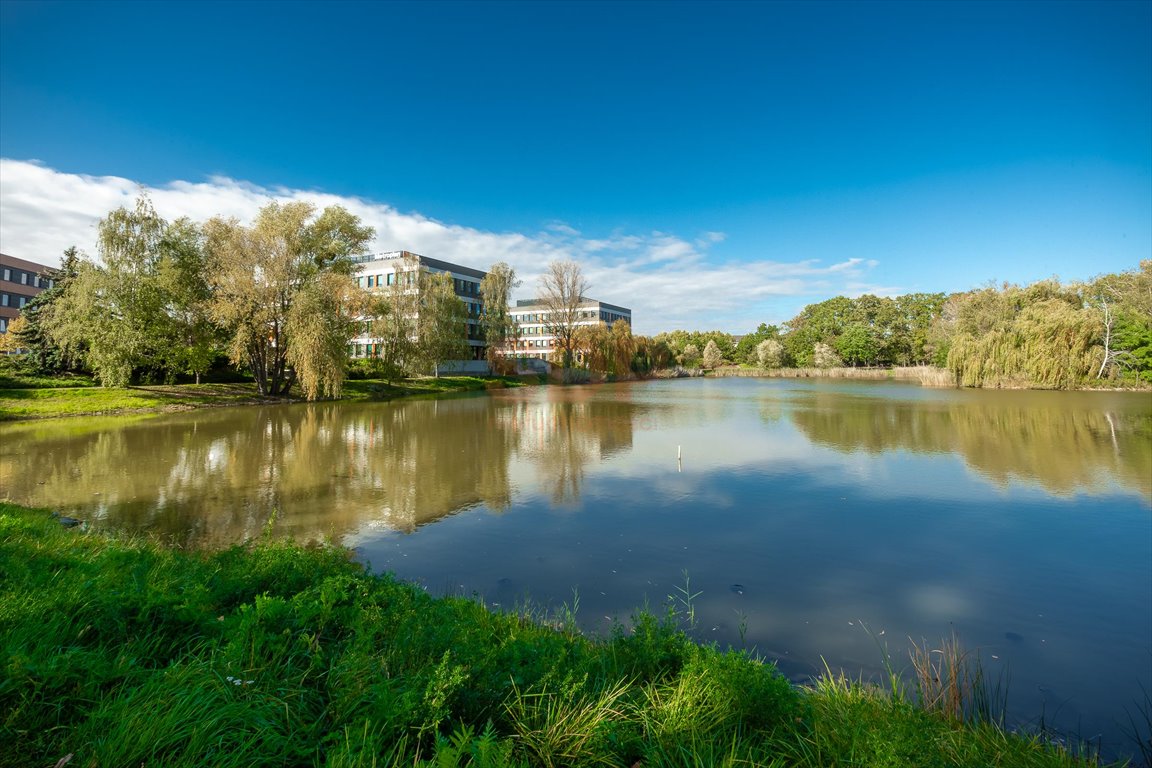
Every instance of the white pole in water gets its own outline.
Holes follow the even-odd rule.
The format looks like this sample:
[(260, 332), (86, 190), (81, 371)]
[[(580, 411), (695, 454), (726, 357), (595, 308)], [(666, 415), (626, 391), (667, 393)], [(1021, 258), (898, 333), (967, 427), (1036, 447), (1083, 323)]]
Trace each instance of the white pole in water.
[(681, 451), (681, 447), (682, 446), (678, 445), (677, 450), (677, 457), (678, 461), (680, 461), (682, 457)]

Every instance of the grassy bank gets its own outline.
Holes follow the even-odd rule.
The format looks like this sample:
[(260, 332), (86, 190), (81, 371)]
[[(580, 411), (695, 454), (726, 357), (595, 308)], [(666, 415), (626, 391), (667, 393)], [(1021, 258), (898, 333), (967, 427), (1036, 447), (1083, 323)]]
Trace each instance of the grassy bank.
[[(32, 386), (9, 386), (27, 382), (18, 379), (0, 383), (0, 420), (28, 419), (64, 416), (176, 411), (202, 407), (284, 402), (295, 398), (266, 398), (257, 393), (254, 383), (220, 383), (141, 386), (125, 388), (103, 388), (84, 381), (80, 386), (66, 386), (51, 378), (43, 382), (28, 382)], [(482, 390), (522, 384), (518, 378), (482, 378), (463, 376), (445, 376), (438, 378), (408, 379), (393, 383), (369, 380), (350, 380), (345, 383), (344, 401), (386, 400), (417, 395), (431, 395)]]
[(919, 381), (923, 386), (956, 387), (956, 378), (949, 370), (930, 366), (921, 366), (882, 368), (836, 367), (830, 368), (783, 368), (767, 369), (731, 366), (725, 366), (715, 370), (712, 375), (722, 377), (802, 378), (848, 379), (861, 380), (906, 380)]
[(65, 528), (45, 512), (0, 503), (0, 765), (43, 766), (72, 755), (71, 765), (493, 766), (1088, 766), (1056, 748), (979, 723), (964, 722), (838, 676), (807, 689), (795, 689), (769, 665), (750, 657), (692, 643), (681, 630), (677, 614), (639, 616), (604, 640), (582, 637), (567, 619), (492, 613), (477, 602), (461, 598), (434, 599), (415, 587), (368, 574), (341, 548), (300, 546), (268, 540), (219, 552), (180, 551), (151, 542)]

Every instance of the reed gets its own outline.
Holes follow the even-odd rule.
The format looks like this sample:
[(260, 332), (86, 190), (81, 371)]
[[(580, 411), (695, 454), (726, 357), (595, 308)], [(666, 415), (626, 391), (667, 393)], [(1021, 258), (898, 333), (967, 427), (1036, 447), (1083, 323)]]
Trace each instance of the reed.
[(990, 680), (985, 671), (978, 652), (964, 649), (954, 634), (944, 640), (937, 649), (930, 649), (927, 643), (918, 644), (913, 642), (909, 650), (919, 706), (926, 710), (940, 713), (953, 720), (974, 723), (992, 723), (1003, 726), (1007, 705), (1008, 684), (1005, 674), (999, 675), (995, 681)]
[(892, 378), (899, 379), (917, 380), (922, 386), (953, 388), (958, 385), (955, 375), (947, 369), (932, 366), (901, 366), (892, 368)]

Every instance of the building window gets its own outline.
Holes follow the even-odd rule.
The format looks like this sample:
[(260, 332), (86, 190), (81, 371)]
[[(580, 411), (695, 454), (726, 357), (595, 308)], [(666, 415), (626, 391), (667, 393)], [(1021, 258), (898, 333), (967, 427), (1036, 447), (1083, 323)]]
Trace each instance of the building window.
[(0, 305), (5, 307), (9, 306), (9, 294), (0, 294)]
[(0, 333), (4, 333), (7, 332), (8, 323), (8, 319), (0, 317)]
[(7, 281), (11, 281), (11, 270), (8, 268), (3, 268), (3, 280)]
[(20, 283), (23, 285), (27, 285), (28, 281), (28, 273), (24, 272), (20, 272)]
[(18, 302), (18, 306), (19, 308), (23, 308), (26, 304), (27, 300), (27, 297), (21, 296), (20, 295)]

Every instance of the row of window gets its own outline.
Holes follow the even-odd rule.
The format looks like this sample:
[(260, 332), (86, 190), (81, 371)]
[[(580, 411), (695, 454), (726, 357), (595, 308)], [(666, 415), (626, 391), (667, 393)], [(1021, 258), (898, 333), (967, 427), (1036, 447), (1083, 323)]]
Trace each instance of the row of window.
[[(356, 343), (348, 345), (348, 351), (350, 356), (358, 358), (367, 357), (377, 357), (385, 351), (385, 345), (381, 343)], [(475, 346), (470, 349), (469, 354), (470, 358), (476, 360), (484, 359), (484, 347)]]
[[(599, 317), (599, 319), (610, 324), (618, 320), (623, 320), (630, 322), (630, 316), (604, 310), (597, 313), (597, 310), (581, 310), (575, 315), (579, 319), (586, 319)], [(513, 314), (513, 318), (520, 323), (543, 323), (547, 322), (547, 316), (552, 313), (544, 312), (538, 312), (521, 315)]]
[(0, 293), (0, 307), (7, 307), (11, 306), (19, 308), (23, 308), (30, 299), (31, 297), (16, 294)]
[[(546, 326), (520, 326), (522, 336), (544, 336), (551, 335), (552, 331)], [(601, 319), (610, 325), (617, 321), (623, 321), (630, 324), (630, 318), (613, 313), (602, 313)], [(609, 317), (602, 316), (607, 314)]]
[(416, 278), (415, 272), (407, 272), (399, 273), (391, 272), (386, 274), (362, 276), (357, 278), (358, 285), (362, 288), (378, 288), (386, 285), (390, 286), (398, 284), (411, 285), (415, 284)]
[(453, 278), (455, 291), (458, 295), (479, 296), (479, 283), (474, 282), (457, 278)]
[[(400, 273), (391, 272), (383, 274), (361, 276), (356, 279), (360, 288), (376, 288), (398, 284), (413, 285), (416, 280), (416, 272), (406, 272)], [(457, 278), (453, 278), (454, 289), (457, 294), (463, 296), (480, 296), (479, 283)]]
[(52, 280), (27, 271), (5, 267), (0, 275), (4, 281), (12, 282), (39, 288), (50, 288), (52, 284)]

